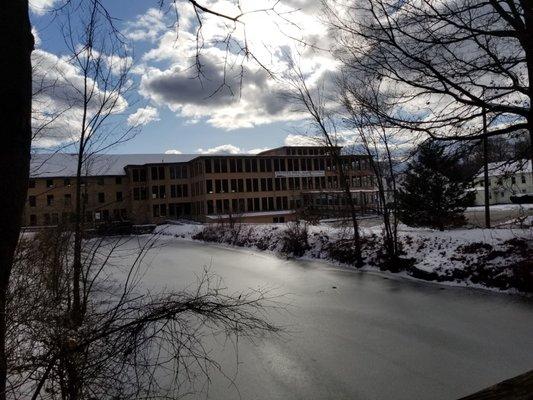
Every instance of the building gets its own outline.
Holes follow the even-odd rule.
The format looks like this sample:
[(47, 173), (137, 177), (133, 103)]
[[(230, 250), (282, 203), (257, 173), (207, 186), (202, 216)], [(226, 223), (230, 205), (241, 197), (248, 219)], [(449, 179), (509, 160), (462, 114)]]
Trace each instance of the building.
[[(295, 218), (302, 209), (325, 216), (337, 215), (346, 207), (335, 166), (326, 147), (305, 146), (277, 148), (253, 155), (150, 154), (146, 155), (97, 155), (84, 167), (81, 196), (85, 222), (97, 224), (112, 221), (130, 221), (135, 224), (161, 223), (167, 220), (185, 218), (204, 222), (235, 217), (245, 222), (284, 222)], [(30, 182), (23, 223), (28, 226), (56, 225), (61, 221), (71, 220), (75, 205), (76, 154), (57, 153), (52, 155), (38, 154), (32, 157)], [(363, 212), (374, 210), (377, 200), (374, 178), (367, 156), (361, 155), (341, 156), (347, 168), (352, 192), (359, 209)]]
[[(529, 194), (533, 193), (533, 177), (530, 160), (521, 160), (521, 161), (509, 163), (489, 163), (488, 167), (489, 177), (489, 204), (506, 204), (511, 203), (510, 197), (523, 194)], [(474, 188), (476, 195), (475, 200), (475, 204), (480, 206), (484, 204), (485, 197), (484, 186), (484, 175), (482, 169), (476, 179)]]

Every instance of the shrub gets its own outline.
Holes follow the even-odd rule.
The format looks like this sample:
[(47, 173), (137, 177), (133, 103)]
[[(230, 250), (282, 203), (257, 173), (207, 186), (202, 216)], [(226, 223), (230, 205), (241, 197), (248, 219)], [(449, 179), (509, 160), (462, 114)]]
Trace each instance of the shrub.
[(291, 256), (301, 257), (310, 247), (308, 241), (308, 229), (306, 223), (302, 223), (298, 220), (289, 224), (288, 227), (283, 233), (281, 240), (282, 247), (281, 248), (281, 252), (286, 255)]

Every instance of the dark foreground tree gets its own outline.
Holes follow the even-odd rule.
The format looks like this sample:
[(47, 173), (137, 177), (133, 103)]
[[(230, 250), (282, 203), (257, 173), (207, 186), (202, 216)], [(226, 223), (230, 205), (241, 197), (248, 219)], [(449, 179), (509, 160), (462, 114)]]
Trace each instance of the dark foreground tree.
[(408, 169), (405, 175), (403, 185), (398, 194), (398, 203), (401, 221), (410, 226), (426, 226), (442, 230), (447, 226), (456, 226), (465, 223), (463, 211), (473, 201), (473, 192), (468, 190), (471, 186), (471, 182), (463, 177), (458, 157), (452, 154), (447, 154), (445, 146), (434, 141), (426, 141), (418, 147), (414, 160), (408, 165)]

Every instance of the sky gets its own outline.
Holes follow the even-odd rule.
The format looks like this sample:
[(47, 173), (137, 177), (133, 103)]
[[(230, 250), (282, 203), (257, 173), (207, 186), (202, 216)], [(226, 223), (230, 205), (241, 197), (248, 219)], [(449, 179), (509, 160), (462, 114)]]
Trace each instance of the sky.
[[(236, 30), (232, 31), (233, 25), (220, 18), (202, 15), (201, 80), (195, 74), (196, 37), (197, 23), (193, 8), (187, 1), (179, 2), (176, 12), (166, 4), (160, 8), (158, 0), (103, 0), (104, 4), (127, 42), (128, 54), (119, 60), (130, 65), (131, 91), (122, 101), (120, 112), (124, 126), (134, 125), (142, 129), (132, 139), (109, 150), (114, 153), (157, 153), (170, 152), (193, 153), (251, 153), (279, 146), (306, 143), (309, 128), (304, 115), (296, 111), (287, 98), (287, 86), (282, 79), (292, 60), (298, 60), (311, 84), (319, 81), (336, 69), (336, 63), (327, 51), (330, 41), (326, 27), (320, 20), (319, 0), (283, 0), (276, 5), (276, 12), (268, 11), (276, 2), (268, 0), (241, 0), (241, 8), (246, 13)], [(29, 2), (36, 43), (34, 55), (35, 79), (51, 82), (66, 80), (70, 86), (79, 86), (80, 75), (73, 64), (60, 31), (65, 19), (55, 11), (62, 0), (34, 0)], [(51, 124), (35, 144), (41, 149), (56, 148), (71, 139), (81, 112), (72, 101), (65, 98), (74, 90), (56, 90), (37, 95), (34, 106), (49, 118), (53, 110), (68, 110)], [(206, 0), (200, 4), (233, 16), (239, 12), (232, 0)], [(220, 43), (230, 31), (234, 40), (228, 50)], [(241, 48), (245, 38), (254, 59), (244, 57)], [(180, 22), (176, 26), (176, 14)], [(314, 45), (305, 46), (301, 42)]]

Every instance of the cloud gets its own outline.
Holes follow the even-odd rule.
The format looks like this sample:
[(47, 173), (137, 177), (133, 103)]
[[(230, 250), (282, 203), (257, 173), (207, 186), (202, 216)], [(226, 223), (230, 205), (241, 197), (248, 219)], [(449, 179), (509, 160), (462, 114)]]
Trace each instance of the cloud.
[(205, 149), (199, 148), (196, 152), (203, 154), (237, 154), (241, 153), (241, 149), (239, 147), (229, 144), (226, 144), (218, 146), (211, 148)]
[(182, 152), (176, 149), (169, 149), (165, 151), (165, 154), (182, 154)]
[(59, 0), (30, 0), (29, 2), (30, 10), (34, 13), (38, 15), (41, 15), (45, 13), (54, 7), (55, 3)]
[(243, 149), (231, 144), (225, 144), (206, 149), (199, 148), (196, 152), (203, 154), (227, 154), (225, 155), (234, 154), (256, 154), (263, 151), (270, 149), (268, 148), (256, 148), (248, 150)]
[(154, 107), (148, 106), (143, 108), (138, 108), (134, 113), (129, 115), (127, 119), (128, 126), (143, 126), (151, 122), (159, 120), (159, 115), (158, 110)]
[(322, 140), (319, 137), (296, 134), (289, 134), (284, 141), (285, 146), (314, 146), (319, 145)]
[[(329, 52), (321, 52), (306, 46), (300, 46), (294, 37), (328, 49), (328, 29), (317, 20), (318, 8), (308, 6), (301, 0), (294, 0), (292, 6), (303, 9), (290, 14), (292, 24), (274, 15), (259, 13), (250, 13), (243, 17), (244, 24), (236, 26), (229, 51), (222, 45), (229, 31), (228, 26), (218, 18), (203, 14), (200, 48), (197, 47), (196, 24), (190, 5), (183, 5), (180, 16), (179, 35), (168, 21), (164, 30), (159, 23), (147, 24), (152, 18), (166, 19), (159, 10), (150, 10), (135, 24), (134, 35), (154, 41), (155, 45), (141, 56), (141, 63), (133, 68), (141, 77), (140, 94), (160, 106), (166, 106), (172, 111), (192, 123), (204, 121), (215, 127), (227, 130), (253, 127), (276, 122), (295, 121), (307, 117), (301, 112), (294, 112), (294, 108), (287, 99), (287, 85), (273, 78), (269, 73), (282, 74), (289, 69), (289, 54), (298, 54), (302, 57), (301, 68), (310, 78), (311, 84), (318, 82), (327, 72), (336, 68), (336, 64)], [(272, 2), (263, 0), (241, 2), (242, 12), (272, 7)], [(240, 12), (231, 1), (221, 0), (214, 4), (216, 10), (230, 15)], [(236, 43), (241, 43), (246, 32), (247, 45), (262, 66), (255, 62), (253, 57), (245, 57)], [(294, 10), (280, 3), (278, 12)], [(196, 67), (196, 59), (201, 66), (200, 72)]]
[[(33, 143), (35, 147), (50, 147), (68, 142), (75, 141), (80, 130), (80, 124), (83, 112), (83, 92), (84, 78), (72, 60), (67, 57), (61, 57), (41, 49), (36, 49), (32, 54), (33, 81), (32, 126), (35, 136)], [(89, 118), (97, 112), (116, 114), (122, 113), (129, 107), (126, 99), (114, 93), (106, 92), (99, 88), (98, 84), (89, 79), (87, 83), (95, 89), (87, 108)], [(106, 104), (113, 104), (100, 110), (101, 102), (105, 95), (110, 101)], [(112, 101), (114, 97), (117, 101)]]
[(149, 8), (145, 14), (136, 17), (134, 21), (126, 24), (124, 31), (124, 35), (128, 38), (134, 41), (153, 41), (157, 39), (161, 33), (163, 31), (167, 29), (167, 25), (165, 23), (165, 15), (160, 9), (154, 8)]

